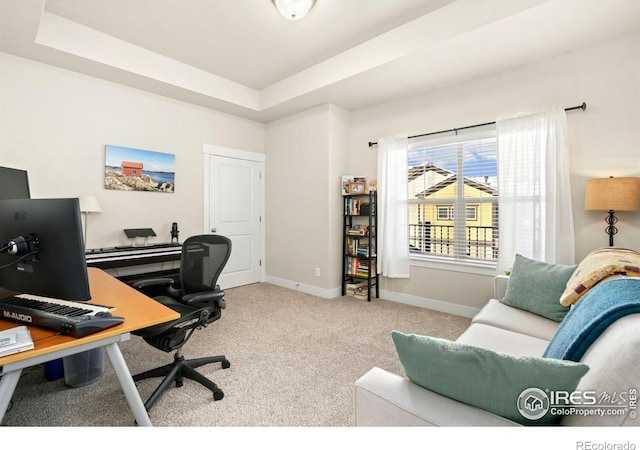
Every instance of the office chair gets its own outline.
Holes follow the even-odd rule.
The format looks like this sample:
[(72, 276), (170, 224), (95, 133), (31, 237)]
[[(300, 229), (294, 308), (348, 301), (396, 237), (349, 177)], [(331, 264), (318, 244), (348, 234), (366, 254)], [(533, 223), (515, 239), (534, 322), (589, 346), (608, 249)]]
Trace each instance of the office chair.
[[(131, 333), (142, 337), (149, 345), (166, 352), (175, 351), (173, 363), (132, 376), (135, 382), (154, 377), (165, 377), (146, 402), (144, 407), (148, 411), (175, 380), (175, 387), (181, 387), (185, 377), (196, 381), (212, 391), (214, 400), (221, 400), (224, 395), (216, 384), (199, 373), (195, 369), (205, 364), (220, 362), (224, 369), (230, 367), (230, 363), (224, 355), (187, 360), (181, 354), (181, 349), (196, 330), (206, 327), (221, 317), (221, 310), (225, 308), (224, 293), (217, 284), (217, 280), (228, 260), (231, 252), (231, 241), (227, 237), (219, 235), (198, 235), (187, 238), (182, 247), (178, 289), (174, 285), (174, 280), (169, 278), (159, 278), (135, 281), (130, 285), (166, 306), (180, 313), (180, 319), (146, 328)], [(169, 295), (155, 296), (149, 292), (157, 293), (159, 287), (163, 287)]]

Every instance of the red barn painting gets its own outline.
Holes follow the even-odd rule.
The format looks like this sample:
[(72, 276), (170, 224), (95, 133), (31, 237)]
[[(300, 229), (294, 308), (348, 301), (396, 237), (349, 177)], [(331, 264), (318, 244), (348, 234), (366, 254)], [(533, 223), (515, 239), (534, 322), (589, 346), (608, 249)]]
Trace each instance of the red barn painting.
[(139, 191), (171, 193), (175, 192), (175, 154), (110, 145), (108, 143), (105, 147), (105, 169), (104, 188), (123, 191)]
[(126, 161), (123, 161), (121, 165), (123, 175), (130, 176), (141, 177), (142, 175), (143, 163)]

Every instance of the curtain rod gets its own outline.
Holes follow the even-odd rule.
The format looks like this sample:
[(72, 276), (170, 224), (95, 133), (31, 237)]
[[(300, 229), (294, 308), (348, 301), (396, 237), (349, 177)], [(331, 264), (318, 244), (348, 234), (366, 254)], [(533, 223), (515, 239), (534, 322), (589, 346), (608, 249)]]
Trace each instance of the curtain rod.
[[(410, 136), (407, 138), (411, 139), (414, 138), (427, 136), (451, 132), (455, 132), (457, 134), (458, 131), (467, 129), (489, 125), (492, 125), (496, 123), (495, 121), (489, 122), (484, 123), (445, 130)], [(572, 107), (565, 108), (565, 111), (570, 111), (579, 109), (583, 111), (586, 110), (586, 104), (584, 101), (581, 105)], [(369, 142), (369, 148), (377, 144), (377, 142)]]

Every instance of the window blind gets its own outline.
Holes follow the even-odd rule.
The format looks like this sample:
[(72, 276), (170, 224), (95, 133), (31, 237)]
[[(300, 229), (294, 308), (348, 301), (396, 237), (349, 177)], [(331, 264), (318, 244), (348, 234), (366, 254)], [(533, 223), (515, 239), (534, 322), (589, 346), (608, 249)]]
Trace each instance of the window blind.
[(413, 257), (479, 262), (489, 265), (495, 265), (498, 253), (498, 220), (497, 147), (494, 127), (454, 136), (425, 139), (412, 143), (408, 156), (409, 239), (410, 251)]

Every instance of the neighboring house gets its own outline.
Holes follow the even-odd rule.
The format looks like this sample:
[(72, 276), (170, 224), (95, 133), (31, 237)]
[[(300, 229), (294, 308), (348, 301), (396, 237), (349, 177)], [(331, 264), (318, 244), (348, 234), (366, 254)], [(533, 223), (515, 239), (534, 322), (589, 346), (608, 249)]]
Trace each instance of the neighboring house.
[[(416, 208), (410, 208), (410, 239), (413, 251), (432, 254), (453, 255), (455, 246), (454, 223), (454, 203), (457, 197), (456, 185), (457, 174), (446, 169), (429, 164), (409, 168), (409, 199), (427, 200), (418, 204)], [(466, 202), (465, 221), (465, 236), (457, 238), (464, 241), (464, 254), (477, 259), (494, 260), (497, 255), (497, 203), (489, 201), (485, 202), (480, 199), (497, 197), (497, 189), (491, 185), (464, 177), (464, 197), (470, 200)]]
[(123, 161), (121, 165), (122, 171), (124, 175), (128, 176), (141, 177), (142, 175), (143, 163), (126, 161)]

